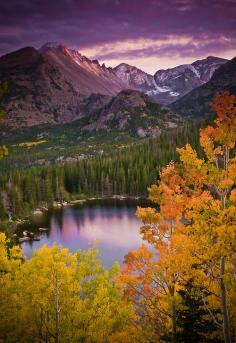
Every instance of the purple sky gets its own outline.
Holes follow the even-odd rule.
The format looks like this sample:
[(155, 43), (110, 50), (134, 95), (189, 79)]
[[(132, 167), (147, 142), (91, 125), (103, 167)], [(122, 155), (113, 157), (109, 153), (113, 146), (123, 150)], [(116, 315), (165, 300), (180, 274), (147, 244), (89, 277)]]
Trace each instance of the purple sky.
[(158, 69), (171, 67), (211, 55), (231, 58), (236, 55), (236, 0), (100, 0), (59, 0), (55, 1), (49, 0), (2, 0), (0, 4), (0, 55), (25, 46), (32, 46), (39, 47), (49, 41), (56, 41), (63, 42), (70, 47), (77, 49), (88, 57), (96, 58), (108, 65), (114, 66), (122, 62), (135, 65), (148, 72), (153, 73)]

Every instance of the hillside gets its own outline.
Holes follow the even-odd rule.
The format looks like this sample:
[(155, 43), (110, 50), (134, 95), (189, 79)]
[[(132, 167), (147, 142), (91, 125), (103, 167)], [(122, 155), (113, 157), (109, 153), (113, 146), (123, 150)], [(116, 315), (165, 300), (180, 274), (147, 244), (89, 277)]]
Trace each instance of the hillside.
[(100, 110), (96, 111), (85, 118), (85, 122), (84, 129), (91, 131), (103, 129), (116, 129), (120, 131), (128, 131), (134, 135), (141, 137), (152, 136), (156, 136), (160, 134), (161, 130), (175, 128), (183, 123), (182, 119), (175, 113), (174, 113), (167, 108), (157, 103), (150, 97), (140, 91), (130, 90), (124, 90), (114, 97), (103, 107)]

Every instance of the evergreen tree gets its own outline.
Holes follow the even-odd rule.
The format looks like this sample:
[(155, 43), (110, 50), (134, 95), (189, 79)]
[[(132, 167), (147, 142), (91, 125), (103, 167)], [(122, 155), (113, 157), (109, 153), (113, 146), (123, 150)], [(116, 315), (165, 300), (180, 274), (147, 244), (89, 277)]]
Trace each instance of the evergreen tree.
[[(217, 332), (217, 326), (209, 315), (205, 305), (208, 304), (208, 300), (209, 292), (205, 289), (196, 288), (190, 281), (184, 288), (178, 291), (178, 292), (181, 297), (181, 302), (180, 300), (181, 308), (177, 312), (177, 324), (178, 328), (177, 337), (177, 342), (182, 343), (200, 343), (219, 343), (224, 342), (218, 338), (214, 336), (214, 333)], [(215, 315), (221, 311), (219, 309), (214, 311)]]

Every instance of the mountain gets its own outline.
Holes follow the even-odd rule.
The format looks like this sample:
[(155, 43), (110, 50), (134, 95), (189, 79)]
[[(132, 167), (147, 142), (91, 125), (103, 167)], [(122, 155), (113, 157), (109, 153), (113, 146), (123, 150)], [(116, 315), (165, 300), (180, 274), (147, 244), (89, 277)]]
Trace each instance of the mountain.
[(159, 134), (161, 129), (176, 127), (182, 121), (179, 117), (157, 103), (147, 95), (139, 91), (133, 90), (118, 90), (129, 87), (129, 82), (120, 79), (111, 68), (107, 68), (96, 61), (91, 61), (76, 51), (70, 50), (63, 45), (50, 44), (45, 45), (39, 50), (29, 47), (11, 53), (0, 58), (0, 80), (7, 80), (9, 87), (7, 94), (2, 104), (6, 111), (5, 126), (16, 128), (46, 124), (62, 124), (77, 121), (80, 129), (91, 131), (102, 129), (113, 129), (121, 131), (129, 131), (133, 134), (142, 137), (155, 135)]
[(127, 84), (123, 82), (117, 77), (112, 68), (107, 68), (103, 63), (101, 66), (97, 60), (91, 60), (86, 57), (81, 55), (78, 51), (70, 49), (61, 43), (57, 43), (53, 44), (52, 43), (48, 43), (41, 47), (39, 51), (46, 58), (51, 59), (54, 63), (56, 65), (62, 70), (64, 75), (72, 80), (76, 84), (78, 91), (85, 95), (90, 95), (91, 93), (95, 93), (112, 95), (117, 94), (121, 90), (127, 87)]
[(122, 91), (112, 99), (99, 110), (95, 111), (83, 119), (83, 128), (90, 131), (95, 131), (99, 129), (113, 129), (121, 131), (128, 131), (133, 135), (141, 137), (152, 136), (158, 136), (163, 129), (170, 129), (175, 128), (183, 123), (183, 121), (180, 116), (173, 112), (169, 109), (157, 103), (150, 97), (142, 92), (130, 89)]
[(152, 75), (146, 73), (140, 69), (125, 63), (121, 63), (121, 64), (117, 66), (113, 69), (115, 73), (123, 82), (127, 83), (129, 88), (132, 89), (141, 90), (139, 91), (147, 92), (155, 88), (155, 81)]
[(221, 58), (209, 56), (205, 59), (196, 61), (191, 64), (187, 64), (178, 66), (177, 67), (165, 70), (160, 70), (155, 73), (154, 78), (158, 89), (161, 89), (160, 96), (154, 89), (153, 93), (160, 102), (167, 104), (172, 102), (183, 96), (188, 93), (193, 89), (198, 87), (210, 80), (215, 70), (219, 68), (223, 64), (227, 62), (227, 60)]
[(7, 80), (8, 84), (8, 90), (7, 95), (3, 98), (2, 103), (6, 113), (5, 124), (12, 127), (31, 126), (40, 124), (61, 122), (65, 119), (69, 120), (78, 115), (78, 105), (83, 98), (71, 81), (64, 77), (63, 72), (52, 61), (44, 56), (35, 49), (31, 47), (27, 47), (15, 52), (11, 53), (0, 58), (0, 80)]
[[(83, 116), (84, 100), (93, 93), (100, 93), (99, 101), (106, 101), (107, 96), (116, 94), (127, 86), (116, 75), (111, 68), (107, 68), (96, 61), (91, 61), (76, 51), (70, 50), (63, 45), (55, 45), (46, 44), (39, 51), (32, 47), (27, 47), (1, 57), (0, 58), (0, 80), (7, 80), (8, 84), (8, 92), (6, 97), (1, 101), (6, 113), (5, 125), (15, 127), (30, 126), (49, 123), (52, 124), (68, 122), (79, 118)], [(96, 106), (94, 102), (92, 106)]]
[[(0, 57), (0, 80), (7, 80), (9, 88), (6, 96), (1, 100), (1, 104), (5, 110), (6, 114), (4, 125), (10, 127), (20, 127), (47, 124), (60, 124), (72, 122), (99, 111), (111, 102), (117, 94), (126, 89), (131, 89), (145, 93), (161, 104), (170, 104), (195, 88), (200, 86), (209, 80), (214, 72), (220, 65), (224, 64), (226, 60), (215, 57), (211, 57), (189, 64), (166, 70), (159, 70), (152, 76), (133, 66), (123, 63), (114, 68), (107, 68), (104, 64), (100, 65), (97, 60), (91, 60), (81, 55), (78, 51), (70, 49), (61, 43), (47, 43), (38, 50), (32, 47), (27, 47)], [(120, 101), (120, 95), (116, 101)]]
[(206, 59), (198, 60), (192, 63), (192, 65), (195, 69), (199, 75), (200, 80), (204, 82), (208, 82), (211, 78), (216, 70), (222, 65), (226, 63), (229, 60), (221, 58), (212, 56), (208, 56)]
[(211, 102), (215, 94), (219, 91), (223, 91), (227, 90), (236, 95), (236, 57), (221, 66), (214, 72), (212, 78), (208, 82), (197, 88), (193, 90), (169, 106), (171, 109), (175, 111), (184, 116), (195, 118), (200, 118), (209, 115), (213, 114), (211, 107)]
[(153, 76), (133, 66), (123, 63), (113, 69), (115, 73), (123, 82), (127, 82), (130, 88), (142, 91), (149, 95), (162, 104), (169, 104), (175, 101), (195, 88), (200, 86), (210, 80), (215, 70), (219, 68), (223, 64), (228, 60), (216, 57), (210, 56), (205, 59), (196, 61), (191, 64), (187, 64), (178, 66), (177, 67), (165, 70), (158, 70)]

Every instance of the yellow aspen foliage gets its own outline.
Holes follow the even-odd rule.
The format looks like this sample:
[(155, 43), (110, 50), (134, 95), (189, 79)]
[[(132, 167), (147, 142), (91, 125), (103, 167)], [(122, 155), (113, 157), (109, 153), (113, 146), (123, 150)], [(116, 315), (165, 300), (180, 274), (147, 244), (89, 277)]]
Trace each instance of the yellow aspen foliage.
[(1, 288), (0, 303), (0, 339), (7, 342), (97, 342), (119, 342), (119, 338), (126, 334), (130, 342), (135, 340), (136, 335), (133, 324), (134, 314), (130, 303), (122, 300), (122, 291), (115, 281), (120, 268), (116, 265), (106, 272), (102, 267), (97, 257), (97, 251), (93, 249), (84, 252), (78, 251), (73, 254), (66, 249), (55, 246), (50, 248), (45, 246), (36, 251), (33, 257), (29, 260), (22, 261), (22, 251), (16, 246), (8, 252), (5, 236), (0, 234), (0, 261), (1, 265), (0, 284)]

